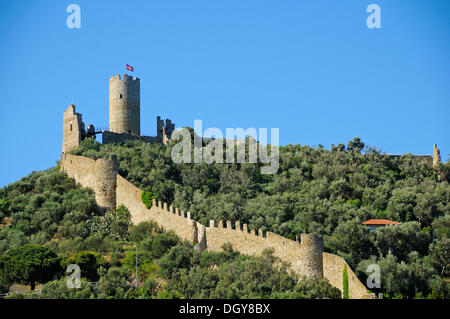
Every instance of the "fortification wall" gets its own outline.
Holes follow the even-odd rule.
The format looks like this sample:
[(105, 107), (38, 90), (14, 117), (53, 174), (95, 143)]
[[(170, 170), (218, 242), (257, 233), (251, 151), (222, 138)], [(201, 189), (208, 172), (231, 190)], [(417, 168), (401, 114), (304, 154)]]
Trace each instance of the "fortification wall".
[(152, 207), (148, 210), (141, 200), (142, 190), (128, 182), (126, 179), (119, 175), (117, 177), (117, 206), (123, 205), (127, 207), (131, 214), (133, 224), (137, 224), (144, 221), (148, 221), (152, 220), (158, 223), (164, 230), (174, 230), (180, 238), (191, 241), (193, 240), (196, 227), (196, 222), (190, 219), (190, 214), (170, 206), (168, 207), (166, 202), (154, 201)]
[(337, 255), (323, 252), (323, 270), (324, 276), (333, 286), (337, 288), (342, 292), (343, 290), (343, 276), (344, 266), (347, 265), (349, 299), (364, 299), (368, 298), (368, 290), (361, 282), (354, 273), (350, 267), (343, 258)]
[(249, 230), (247, 224), (242, 224), (242, 229), (240, 221), (236, 221), (233, 228), (231, 221), (227, 221), (224, 226), (221, 220), (216, 226), (214, 221), (210, 221), (210, 227), (206, 227), (206, 240), (208, 249), (215, 251), (221, 250), (224, 243), (229, 243), (237, 250), (242, 253), (250, 255), (259, 255), (266, 248), (273, 248), (275, 251), (275, 255), (281, 259), (290, 263), (294, 270), (298, 264), (300, 253), (300, 244), (297, 242), (278, 235), (268, 231), (264, 233), (260, 230)]
[(61, 157), (60, 166), (61, 170), (67, 173), (68, 176), (75, 179), (75, 181), (84, 187), (88, 187), (95, 190), (96, 179), (95, 178), (96, 175), (95, 170), (95, 161), (90, 158), (63, 153)]
[[(156, 221), (164, 230), (173, 230), (182, 239), (195, 243), (202, 242), (202, 247), (206, 246), (208, 250), (220, 251), (223, 244), (229, 242), (235, 250), (247, 255), (259, 255), (266, 248), (273, 248), (275, 256), (290, 264), (293, 271), (299, 275), (322, 277), (319, 272), (323, 272), (323, 277), (329, 280), (332, 285), (343, 291), (343, 270), (346, 263), (342, 257), (327, 253), (322, 253), (322, 262), (319, 266), (317, 255), (320, 251), (321, 244), (313, 236), (302, 236), (302, 244), (270, 232), (264, 232), (260, 230), (249, 230), (247, 224), (241, 224), (239, 220), (234, 223), (227, 221), (224, 226), (222, 220), (217, 223), (210, 221), (210, 226), (206, 227), (191, 219), (190, 213), (179, 210), (163, 202), (155, 201), (150, 209), (146, 208), (141, 199), (142, 190), (129, 182), (117, 173), (116, 184), (116, 206), (125, 205), (130, 212), (133, 224), (137, 224), (144, 221)], [(83, 186), (95, 189), (96, 182), (95, 161), (85, 157), (67, 154), (63, 154), (61, 158), (61, 169)], [(367, 290), (353, 272), (349, 266), (347, 266), (349, 281), (349, 298), (368, 298)]]
[(264, 233), (260, 230), (248, 230), (247, 224), (242, 224), (237, 220), (233, 228), (231, 221), (227, 221), (224, 226), (221, 220), (216, 226), (214, 221), (210, 221), (210, 227), (206, 227), (206, 236), (207, 246), (209, 250), (220, 251), (223, 244), (228, 242), (237, 250), (242, 253), (250, 255), (259, 255), (266, 248), (274, 248), (274, 254), (282, 260), (290, 263), (293, 270), (297, 270), (298, 262), (300, 255), (300, 244), (296, 242), (268, 231)]
[(103, 131), (102, 134), (102, 142), (103, 144), (112, 143), (120, 143), (124, 142), (128, 140), (142, 140), (146, 142), (154, 144), (155, 143), (162, 143), (161, 139), (157, 137), (147, 136), (141, 136), (125, 133), (117, 133), (109, 131)]

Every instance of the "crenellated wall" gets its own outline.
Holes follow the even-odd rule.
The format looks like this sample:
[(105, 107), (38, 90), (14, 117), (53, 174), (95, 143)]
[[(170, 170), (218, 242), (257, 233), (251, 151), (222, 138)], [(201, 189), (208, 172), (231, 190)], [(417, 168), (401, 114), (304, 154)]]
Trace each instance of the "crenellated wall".
[(298, 268), (298, 263), (300, 255), (300, 244), (297, 242), (278, 235), (268, 231), (264, 233), (260, 230), (249, 230), (247, 224), (241, 224), (237, 220), (233, 226), (231, 221), (227, 221), (225, 225), (220, 220), (216, 226), (215, 222), (211, 219), (209, 227), (206, 227), (206, 239), (208, 249), (217, 251), (221, 249), (222, 245), (227, 242), (231, 243), (233, 248), (244, 254), (257, 255), (261, 253), (264, 248), (273, 248), (276, 256), (285, 261), (290, 263), (294, 271)]
[[(342, 257), (323, 252), (323, 244), (319, 238), (310, 234), (303, 234), (301, 243), (291, 240), (268, 231), (264, 232), (260, 230), (249, 230), (247, 224), (241, 224), (239, 220), (233, 223), (229, 221), (215, 223), (212, 219), (208, 228), (192, 219), (189, 212), (185, 212), (159, 201), (154, 201), (151, 208), (147, 209), (141, 199), (142, 190), (129, 182), (117, 173), (116, 179), (115, 196), (116, 206), (125, 205), (131, 214), (133, 224), (151, 220), (157, 222), (164, 230), (173, 230), (180, 238), (195, 243), (197, 249), (206, 249), (219, 252), (225, 243), (231, 243), (234, 249), (242, 253), (250, 255), (259, 255), (266, 248), (273, 248), (275, 256), (290, 264), (293, 271), (300, 276), (304, 275), (310, 277), (326, 278), (334, 286), (342, 291), (343, 283), (343, 270), (346, 263)], [(60, 165), (61, 169), (83, 186), (92, 188), (97, 193), (97, 184), (96, 161), (85, 157), (62, 153)], [(349, 280), (349, 298), (368, 298), (367, 290), (347, 265)], [(97, 160), (102, 162), (101, 167), (114, 168), (113, 164), (105, 166), (103, 160)]]
[(152, 207), (148, 210), (141, 199), (142, 190), (133, 185), (120, 175), (117, 175), (117, 206), (123, 205), (127, 207), (131, 214), (133, 225), (145, 221), (153, 220), (166, 230), (174, 230), (180, 238), (191, 241), (196, 227), (196, 221), (191, 220), (189, 212), (185, 212), (167, 205), (167, 203), (158, 201), (154, 201)]

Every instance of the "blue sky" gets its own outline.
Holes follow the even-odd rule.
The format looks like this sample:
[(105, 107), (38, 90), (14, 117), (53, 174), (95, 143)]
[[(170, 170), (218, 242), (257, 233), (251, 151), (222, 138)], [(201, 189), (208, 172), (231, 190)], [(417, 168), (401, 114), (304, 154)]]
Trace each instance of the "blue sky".
[[(141, 133), (153, 136), (156, 132), (156, 115), (171, 119), (178, 126), (193, 126), (194, 119), (203, 119), (203, 128), (251, 127), (280, 128), (280, 144), (323, 145), (327, 148), (332, 144), (344, 143), (356, 136), (388, 153), (431, 154), (433, 142), (440, 146), (442, 159), (446, 161), (450, 152), (449, 128), (450, 100), (450, 0), (367, 1), (347, 0), (282, 1), (246, 0), (84, 1), (38, 1), (2, 0), (0, 4), (0, 88), (1, 128), (0, 187), (17, 180), (33, 171), (52, 167), (60, 157), (62, 137), (62, 113), (70, 103), (75, 103), (86, 124), (92, 123), (98, 127), (108, 126), (108, 80), (110, 76), (124, 72), (127, 63), (135, 67), (134, 75), (141, 78)], [(381, 29), (368, 29), (366, 7), (373, 2), (381, 7)], [(73, 2), (81, 7), (81, 29), (68, 29), (66, 8)]]

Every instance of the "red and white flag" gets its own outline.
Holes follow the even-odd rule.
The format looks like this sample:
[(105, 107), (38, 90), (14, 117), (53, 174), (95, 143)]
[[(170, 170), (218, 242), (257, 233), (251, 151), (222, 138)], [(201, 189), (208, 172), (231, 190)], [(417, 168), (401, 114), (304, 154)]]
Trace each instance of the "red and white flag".
[(130, 66), (131, 65), (126, 64), (126, 69), (133, 72), (134, 71), (134, 67)]

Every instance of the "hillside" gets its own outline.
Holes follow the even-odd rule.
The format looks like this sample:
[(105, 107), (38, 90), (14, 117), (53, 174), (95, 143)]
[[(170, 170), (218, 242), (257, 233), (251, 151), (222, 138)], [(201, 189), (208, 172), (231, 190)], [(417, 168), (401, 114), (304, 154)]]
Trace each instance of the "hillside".
[[(108, 211), (103, 215), (99, 215), (92, 190), (79, 187), (56, 167), (42, 172), (34, 172), (21, 180), (0, 190), (0, 210), (2, 222), (0, 232), (0, 294), (7, 293), (9, 289), (15, 289), (22, 284), (32, 288), (40, 286), (38, 291), (25, 294), (12, 292), (7, 298), (223, 298), (340, 298), (340, 292), (325, 280), (300, 280), (288, 270), (287, 266), (274, 257), (271, 251), (264, 251), (262, 255), (254, 257), (242, 255), (225, 245), (222, 252), (198, 252), (191, 243), (181, 241), (175, 233), (163, 231), (156, 223), (145, 222), (132, 226), (128, 210), (122, 206), (113, 211)], [(82, 279), (80, 289), (70, 289), (66, 283), (67, 279), (66, 269), (69, 264), (80, 265)], [(138, 248), (138, 264), (139, 284), (136, 288), (135, 262), (136, 258), (135, 244)]]
[[(439, 283), (448, 273), (449, 256), (448, 228), (450, 223), (449, 208), (450, 190), (448, 180), (449, 164), (440, 164), (441, 180), (425, 159), (408, 154), (401, 157), (386, 156), (372, 147), (366, 147), (358, 137), (346, 144), (333, 145), (331, 150), (295, 145), (280, 146), (280, 169), (276, 175), (260, 175), (259, 164), (174, 164), (170, 157), (171, 149), (160, 145), (151, 145), (137, 141), (103, 145), (88, 139), (73, 153), (96, 159), (101, 157), (106, 158), (113, 153), (119, 156), (119, 173), (133, 184), (154, 194), (160, 199), (191, 213), (193, 218), (206, 225), (210, 219), (219, 220), (237, 220), (249, 224), (249, 228), (268, 230), (290, 238), (301, 233), (316, 233), (324, 237), (325, 250), (342, 256), (357, 273), (362, 281), (366, 281), (364, 270), (369, 260), (376, 261), (388, 278), (403, 275), (394, 271), (405, 271), (414, 277), (411, 284), (400, 288), (392, 283), (391, 295), (399, 294), (411, 297), (418, 292), (428, 295), (433, 290), (429, 278)], [(361, 222), (374, 218), (384, 218), (396, 221), (403, 224), (368, 233), (368, 229)], [(414, 268), (420, 267), (423, 277), (419, 278)], [(390, 247), (395, 254), (387, 256)]]
[[(409, 154), (401, 157), (387, 157), (356, 138), (347, 145), (340, 144), (329, 151), (321, 147), (289, 145), (280, 148), (280, 169), (275, 175), (260, 175), (259, 164), (174, 164), (171, 158), (171, 148), (158, 144), (153, 145), (138, 141), (130, 141), (120, 144), (100, 144), (91, 139), (84, 140), (78, 148), (70, 153), (94, 158), (108, 158), (111, 153), (119, 156), (119, 173), (134, 185), (151, 192), (159, 199), (191, 213), (193, 218), (204, 224), (211, 220), (238, 220), (249, 224), (249, 228), (268, 230), (292, 239), (302, 233), (315, 233), (324, 237), (325, 251), (341, 255), (355, 271), (362, 282), (366, 281), (365, 268), (374, 261), (380, 266), (384, 285), (381, 290), (388, 297), (450, 297), (450, 287), (443, 279), (449, 277), (450, 249), (449, 164), (441, 164), (441, 180), (427, 161)], [(256, 271), (271, 270), (275, 262), (270, 254), (260, 257), (245, 257), (227, 249), (223, 252), (227, 257), (211, 252), (213, 263), (218, 270), (212, 272), (208, 263), (197, 261), (192, 247), (169, 240), (171, 244), (161, 247), (143, 243), (168, 233), (149, 231), (151, 235), (132, 240), (138, 226), (128, 231), (125, 211), (118, 220), (97, 216), (93, 191), (77, 187), (73, 181), (54, 169), (44, 172), (36, 172), (24, 179), (0, 190), (0, 213), (11, 221), (11, 225), (0, 230), (0, 253), (31, 243), (41, 244), (68, 258), (84, 250), (89, 250), (110, 261), (99, 261), (103, 266), (108, 264), (118, 278), (125, 268), (132, 269), (125, 260), (132, 258), (132, 242), (140, 242), (148, 259), (143, 262), (149, 268), (147, 280), (158, 282), (165, 287), (160, 294), (174, 297), (183, 290), (182, 296), (225, 297), (259, 296), (286, 297), (314, 296), (319, 297), (333, 297), (333, 290), (326, 282), (294, 284), (291, 278), (284, 287), (278, 285), (267, 287), (240, 287), (235, 294), (227, 295), (218, 291), (233, 284), (227, 272), (231, 262), (242, 273), (250, 270), (249, 279)], [(161, 273), (160, 262), (172, 254), (187, 254), (185, 266), (176, 265), (171, 273)], [(374, 218), (385, 218), (400, 222), (397, 226), (384, 228), (371, 232), (361, 222)], [(182, 267), (196, 281), (196, 288), (190, 287), (178, 275)], [(275, 282), (284, 282), (280, 277), (293, 278), (280, 268), (275, 273), (278, 279), (271, 278)], [(202, 278), (215, 278), (212, 288)], [(161, 250), (157, 255), (151, 253), (155, 250)], [(387, 255), (390, 248), (394, 255)], [(249, 268), (246, 263), (256, 264)]]

